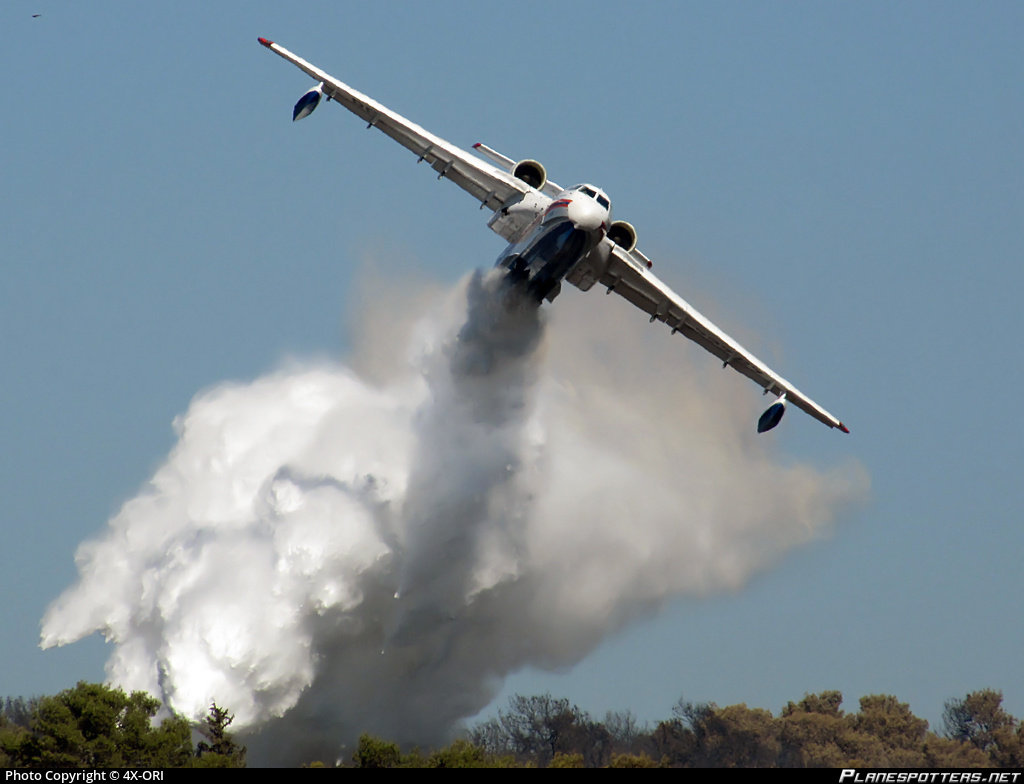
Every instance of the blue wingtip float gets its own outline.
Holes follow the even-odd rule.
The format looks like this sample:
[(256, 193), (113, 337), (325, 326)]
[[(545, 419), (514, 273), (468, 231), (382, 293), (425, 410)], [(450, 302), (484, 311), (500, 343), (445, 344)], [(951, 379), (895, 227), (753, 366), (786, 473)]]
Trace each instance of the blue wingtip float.
[(779, 400), (774, 403), (763, 413), (759, 419), (757, 427), (757, 432), (762, 433), (766, 432), (776, 427), (780, 422), (785, 412), (786, 400), (784, 394)]
[(293, 122), (304, 118), (311, 114), (318, 106), (323, 94), (323, 82), (307, 91), (297, 102), (293, 110)]

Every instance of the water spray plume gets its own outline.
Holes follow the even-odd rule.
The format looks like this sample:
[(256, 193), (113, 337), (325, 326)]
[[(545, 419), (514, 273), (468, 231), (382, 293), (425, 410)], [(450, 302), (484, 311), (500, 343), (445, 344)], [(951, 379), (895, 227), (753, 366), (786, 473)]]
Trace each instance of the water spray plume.
[(648, 330), (628, 313), (574, 293), (541, 310), (511, 300), (498, 279), (478, 273), (407, 320), (402, 342), (381, 346), (371, 328), (365, 337), (374, 348), (353, 351), (365, 369), (326, 364), (289, 368), (245, 384), (226, 384), (198, 396), (175, 424), (179, 442), (145, 488), (114, 517), (102, 538), (82, 545), (75, 556), (82, 579), (51, 605), (43, 621), (43, 647), (68, 644), (99, 630), (115, 647), (106, 668), (109, 680), (128, 689), (146, 689), (186, 716), (201, 718), (214, 700), (237, 714), (235, 726), (261, 733), (249, 741), (252, 762), (288, 764), (339, 758), (361, 731), (424, 747), (446, 743), (460, 720), (486, 707), (508, 674), (525, 666), (564, 667), (579, 661), (611, 633), (674, 597), (737, 588), (788, 550), (817, 536), (843, 507), (864, 495), (868, 480), (857, 465), (825, 472), (779, 462), (772, 443), (747, 432), (755, 416), (736, 379), (692, 369), (686, 346)]

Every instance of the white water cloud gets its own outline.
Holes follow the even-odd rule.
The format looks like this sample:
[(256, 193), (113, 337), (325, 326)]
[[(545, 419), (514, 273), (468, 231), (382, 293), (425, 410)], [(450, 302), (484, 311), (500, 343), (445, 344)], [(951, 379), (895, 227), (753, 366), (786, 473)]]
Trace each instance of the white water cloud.
[(820, 535), (846, 506), (864, 497), (868, 479), (857, 464), (825, 471), (779, 458), (773, 438), (754, 435), (759, 395), (733, 373), (714, 373), (707, 355), (647, 323), (624, 304), (570, 291), (541, 311), (498, 307), (493, 282), (477, 275), (453, 293), (411, 297), (418, 310), (381, 324), (389, 295), (371, 296), (353, 365), (293, 366), (247, 384), (227, 384), (199, 395), (175, 424), (180, 440), (150, 483), (111, 520), (105, 536), (81, 546), (76, 558), (82, 579), (51, 605), (43, 622), (43, 646), (65, 645), (99, 630), (113, 645), (107, 677), (127, 689), (146, 689), (186, 716), (200, 718), (215, 699), (253, 733), (249, 755), (256, 761), (286, 763), (335, 758), (363, 730), (426, 746), (446, 741), (459, 720), (484, 708), (508, 674), (526, 665), (565, 667), (580, 660), (611, 633), (677, 596), (736, 589), (787, 551)]

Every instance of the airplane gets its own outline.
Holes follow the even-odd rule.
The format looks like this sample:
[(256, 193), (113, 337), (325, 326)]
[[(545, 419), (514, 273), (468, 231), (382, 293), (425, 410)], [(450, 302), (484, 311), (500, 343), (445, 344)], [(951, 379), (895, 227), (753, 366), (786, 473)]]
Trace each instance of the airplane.
[(487, 226), (509, 243), (495, 263), (538, 304), (557, 298), (564, 280), (585, 292), (598, 284), (619, 295), (648, 314), (651, 322), (660, 321), (694, 342), (763, 388), (763, 395), (774, 394), (776, 399), (758, 420), (757, 432), (767, 432), (778, 425), (790, 403), (829, 427), (850, 433), (844, 424), (765, 365), (653, 275), (651, 260), (637, 249), (637, 232), (629, 222), (612, 219), (611, 201), (603, 190), (586, 183), (563, 188), (548, 179), (545, 167), (534, 159), (516, 161), (480, 143), (472, 145), (476, 156), (431, 133), (333, 77), (274, 42), (260, 36), (259, 43), (305, 72), (317, 82), (293, 107), (293, 122), (311, 115), (325, 95), (418, 156), (418, 162), (426, 162), (441, 179), (449, 179), (480, 202), (480, 208), (492, 211)]

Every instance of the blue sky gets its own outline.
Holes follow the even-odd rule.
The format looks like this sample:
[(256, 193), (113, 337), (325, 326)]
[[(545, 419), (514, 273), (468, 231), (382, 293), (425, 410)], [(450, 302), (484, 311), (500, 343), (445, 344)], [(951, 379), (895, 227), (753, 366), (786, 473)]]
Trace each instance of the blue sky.
[(147, 479), (175, 442), (171, 423), (197, 393), (223, 381), (253, 379), (292, 357), (344, 357), (351, 289), (368, 253), (396, 258), (409, 275), (450, 283), (502, 250), (470, 198), (415, 167), (409, 154), (333, 107), (293, 126), (289, 111), (309, 80), (255, 43), (268, 36), (457, 145), (484, 142), (514, 158), (538, 158), (560, 184), (591, 180), (607, 190), (664, 280), (852, 428), (846, 437), (792, 412), (777, 434), (783, 454), (825, 469), (855, 459), (871, 476), (871, 500), (838, 521), (831, 536), (795, 551), (735, 594), (676, 601), (655, 618), (640, 619), (567, 673), (524, 672), (508, 680), (505, 692), (563, 694), (593, 713), (629, 707), (643, 719), (666, 717), (677, 697), (778, 709), (808, 692), (840, 688), (851, 710), (865, 693), (893, 693), (935, 725), (945, 700), (985, 686), (1004, 690), (1008, 710), (1022, 717), (1022, 470), (1020, 266), (1024, 255), (1024, 56), (1019, 45), (1024, 9), (1016, 3), (515, 3), (362, 4), (180, 3), (162, 8), (124, 2), (14, 2), (3, 5), (2, 174), (0, 321), (0, 489), (6, 502), (0, 556), (0, 695), (42, 694), (101, 677), (108, 650), (96, 637), (60, 650), (39, 651), (39, 622), (48, 604), (77, 579), (73, 555)]

